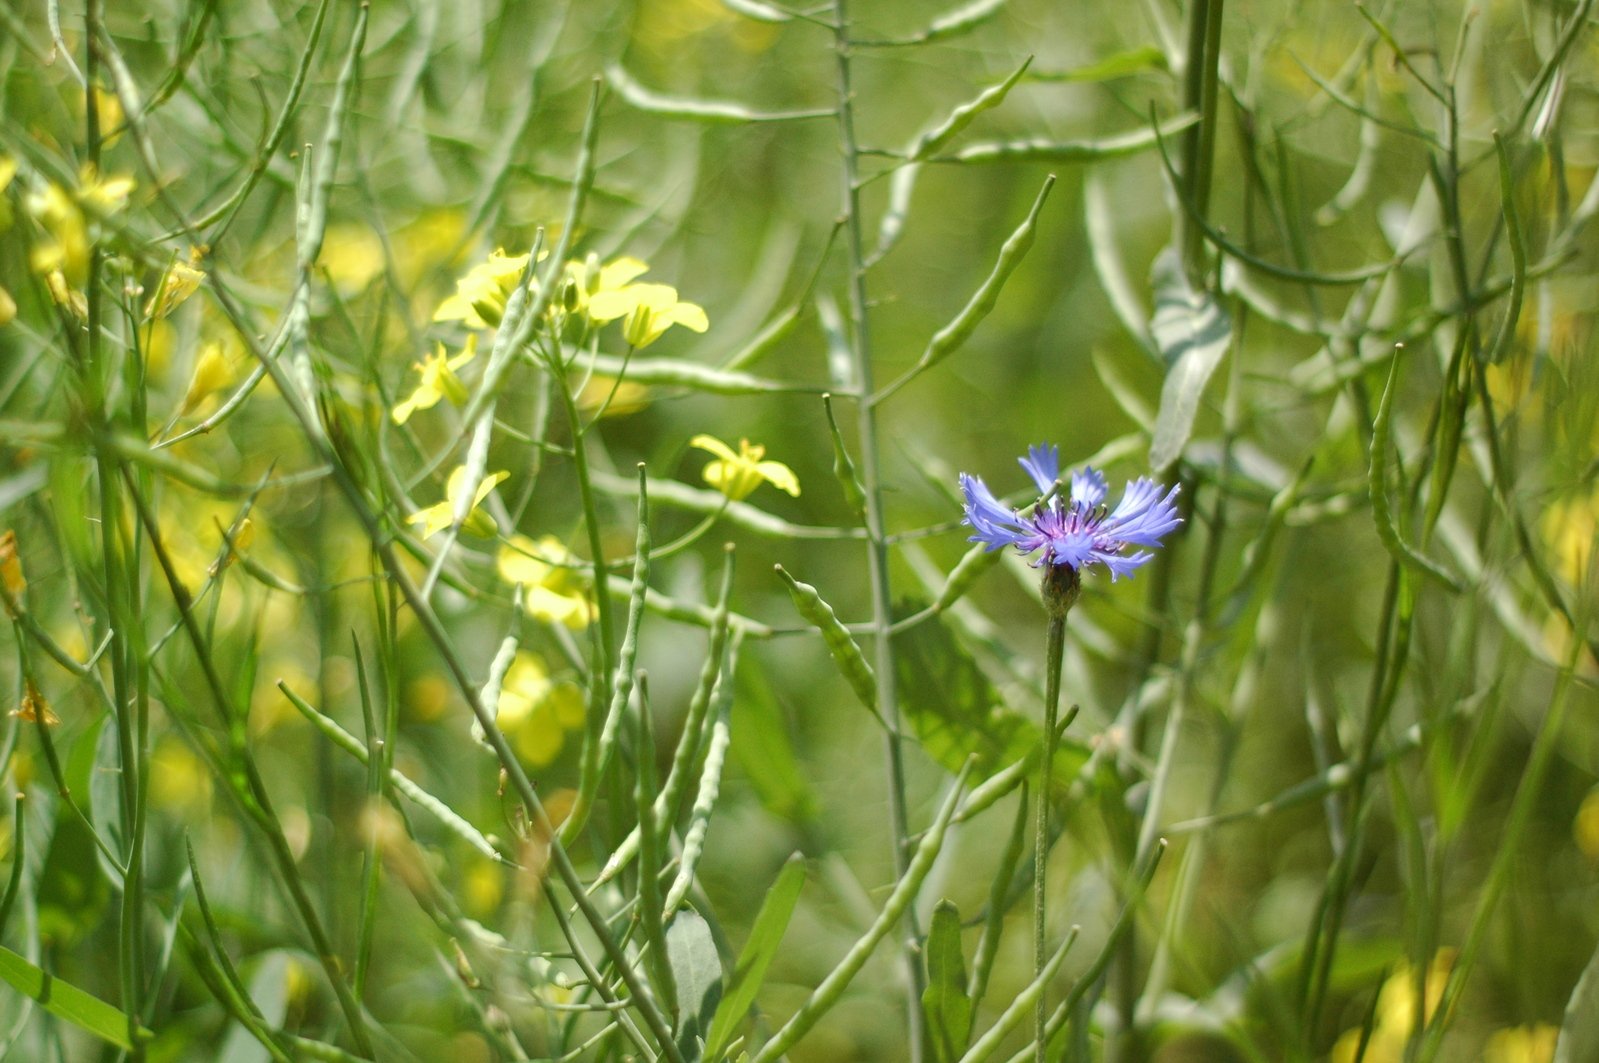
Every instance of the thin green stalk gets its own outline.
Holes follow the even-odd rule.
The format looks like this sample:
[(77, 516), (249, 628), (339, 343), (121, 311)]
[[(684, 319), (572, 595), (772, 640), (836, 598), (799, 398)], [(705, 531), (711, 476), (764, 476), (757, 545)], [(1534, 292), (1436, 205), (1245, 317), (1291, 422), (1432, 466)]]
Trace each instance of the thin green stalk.
[(370, 1059), (374, 1052), (364, 1014), (344, 977), (341, 965), (299, 873), (298, 863), (285, 838), (252, 755), (243, 738), (244, 720), (233, 708), (227, 688), (217, 670), (213, 652), (194, 614), (191, 597), (178, 575), (163, 544), (159, 524), (147, 504), (131, 483), (132, 473), (124, 467), (123, 472), (138, 519), (142, 523), (194, 651), (208, 689), (231, 734), (231, 750), (239, 768), (238, 795), (247, 814), (266, 837), (278, 875), (326, 973), (358, 1050)]
[(1200, 219), (1208, 214), (1208, 203), (1213, 171), (1219, 76), (1220, 37), (1224, 0), (1191, 0), (1183, 96), (1184, 110), (1200, 115), (1199, 123), (1184, 132), (1182, 176), (1188, 201), (1193, 205), (1194, 213), (1180, 217), (1176, 234), (1179, 255), (1191, 285), (1202, 289), (1206, 270), (1204, 239)]
[[(878, 712), (884, 721), (884, 742), (895, 877), (903, 879), (909, 868), (909, 836), (894, 654), (890, 633), (893, 617), (875, 404), (863, 399), (857, 403), (857, 423), (871, 593)], [(849, 272), (848, 299), (854, 376), (860, 397), (874, 392), (866, 279), (866, 256), (863, 243), (858, 170), (859, 149), (856, 138), (851, 64), (852, 48), (847, 0), (833, 0), (833, 30), (836, 65), (842, 199)], [(908, 990), (905, 1001), (908, 1057), (912, 1063), (923, 1063), (925, 1048), (920, 1001), (926, 980), (920, 953), (920, 933), (914, 912), (907, 912), (903, 960)]]
[[(1035, 817), (1033, 902), (1034, 966), (1035, 979), (1038, 983), (1034, 1015), (1036, 1063), (1045, 1063), (1045, 1029), (1048, 1017), (1047, 990), (1043, 984), (1046, 968), (1051, 962), (1047, 945), (1047, 862), (1049, 843), (1050, 782), (1058, 739), (1058, 713), (1067, 621), (1068, 606), (1057, 613), (1052, 610), (1049, 622), (1046, 655), (1046, 688), (1044, 726), (1044, 752), (1040, 767), (1040, 780)], [(1052, 566), (1045, 578), (1047, 584), (1056, 569), (1068, 566)], [(1073, 569), (1069, 580), (1075, 587), (1078, 575)]]

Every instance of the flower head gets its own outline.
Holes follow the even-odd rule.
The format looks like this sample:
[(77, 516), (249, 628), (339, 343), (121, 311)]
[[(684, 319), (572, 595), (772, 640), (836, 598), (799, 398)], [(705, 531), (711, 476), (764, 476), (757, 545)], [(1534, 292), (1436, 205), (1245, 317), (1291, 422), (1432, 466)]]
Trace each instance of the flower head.
[(1104, 505), (1108, 485), (1103, 474), (1089, 466), (1071, 475), (1069, 489), (1060, 481), (1058, 447), (1042, 444), (1031, 447), (1020, 463), (1045, 497), (1027, 512), (1008, 508), (999, 502), (980, 479), (961, 473), (960, 481), (965, 500), (963, 521), (975, 530), (969, 540), (983, 543), (990, 550), (1013, 545), (1022, 555), (1042, 551), (1034, 566), (1065, 566), (1075, 572), (1090, 564), (1104, 564), (1114, 578), (1130, 574), (1153, 557), (1148, 551), (1124, 552), (1130, 547), (1154, 547), (1181, 522), (1175, 503), (1178, 487), (1166, 491), (1152, 479), (1140, 478), (1129, 483), (1114, 511)]
[(524, 609), (532, 617), (550, 623), (558, 623), (576, 631), (586, 627), (597, 614), (596, 607), (589, 597), (584, 576), (577, 566), (580, 562), (553, 536), (545, 536), (536, 542), (524, 535), (517, 534), (501, 547), (497, 559), (497, 570), (502, 579), (522, 588)]
[[(422, 538), (426, 539), (451, 526), (463, 502), (468, 480), (468, 472), (464, 464), (451, 472), (446, 485), (446, 500), (415, 512), (406, 518), (409, 523), (422, 525)], [(498, 528), (491, 516), (477, 509), (498, 484), (509, 477), (509, 472), (501, 471), (484, 476), (476, 489), (462, 522), (462, 529), (477, 535), (493, 535)]]
[(469, 335), (462, 352), (454, 357), (449, 357), (443, 344), (439, 342), (435, 355), (426, 357), (423, 362), (414, 364), (414, 368), (420, 375), (420, 381), (414, 391), (394, 407), (390, 414), (396, 424), (404, 424), (414, 412), (431, 408), (445, 397), (458, 406), (465, 404), (469, 397), (466, 388), (457, 375), (458, 371), (474, 358), (476, 351), (476, 333)]
[(495, 249), (485, 262), (473, 267), (456, 282), (456, 292), (442, 302), (432, 318), (436, 322), (460, 320), (470, 329), (479, 330), (497, 326), (502, 318), (510, 295), (517, 285), (529, 261), (529, 254), (510, 256), (501, 249)]
[(765, 448), (742, 439), (737, 453), (720, 440), (702, 433), (691, 440), (691, 446), (716, 454), (717, 459), (707, 464), (703, 473), (705, 481), (733, 501), (739, 501), (751, 494), (761, 483), (767, 482), (795, 497), (801, 493), (797, 478), (789, 467), (780, 462), (764, 460)]
[(587, 310), (589, 318), (598, 324), (624, 317), (624, 337), (631, 346), (641, 349), (656, 341), (672, 325), (676, 324), (702, 334), (710, 327), (705, 311), (696, 304), (679, 300), (677, 290), (669, 285), (652, 283), (635, 283), (596, 292), (588, 299)]

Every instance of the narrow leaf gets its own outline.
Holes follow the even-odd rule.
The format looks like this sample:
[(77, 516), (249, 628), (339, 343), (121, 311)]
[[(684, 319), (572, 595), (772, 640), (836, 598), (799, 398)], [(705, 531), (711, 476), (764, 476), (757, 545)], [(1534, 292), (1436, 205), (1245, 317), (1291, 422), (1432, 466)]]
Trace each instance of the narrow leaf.
[(705, 1059), (714, 1061), (719, 1059), (757, 996), (768, 967), (776, 955), (796, 905), (805, 881), (803, 861), (797, 852), (787, 861), (767, 893), (752, 928), (750, 936), (738, 958), (723, 1001), (717, 1009), (706, 1040)]
[(932, 20), (925, 29), (907, 36), (882, 40), (856, 41), (856, 46), (891, 47), (918, 45), (947, 38), (970, 31), (998, 13), (1008, 0), (972, 0), (970, 2), (948, 11)]
[(723, 971), (714, 940), (706, 920), (691, 908), (683, 908), (676, 916), (666, 931), (666, 946), (676, 988), (676, 1030), (678, 1047), (686, 1063), (695, 1063), (702, 1058), (700, 1049), (723, 995)]
[(37, 1002), (50, 1013), (125, 1051), (131, 1051), (133, 1046), (129, 1034), (131, 1023), (127, 1015), (111, 1005), (44, 971), (10, 949), (0, 946), (0, 978), (16, 990)]
[(1558, 1036), (1552, 1063), (1588, 1063), (1599, 1058), (1599, 950), (1596, 950), (1575, 987), (1566, 1008), (1563, 1023)]
[(1180, 456), (1189, 439), (1204, 390), (1231, 341), (1231, 321), (1223, 308), (1211, 293), (1193, 289), (1174, 251), (1169, 247), (1161, 252), (1154, 265), (1155, 309), (1150, 328), (1167, 369), (1148, 459), (1153, 472), (1163, 472)]
[(927, 984), (922, 996), (922, 1003), (935, 1059), (940, 1063), (957, 1060), (965, 1050), (970, 1036), (973, 1005), (967, 995), (965, 966), (961, 946), (961, 922), (958, 907), (946, 898), (935, 907), (925, 947)]

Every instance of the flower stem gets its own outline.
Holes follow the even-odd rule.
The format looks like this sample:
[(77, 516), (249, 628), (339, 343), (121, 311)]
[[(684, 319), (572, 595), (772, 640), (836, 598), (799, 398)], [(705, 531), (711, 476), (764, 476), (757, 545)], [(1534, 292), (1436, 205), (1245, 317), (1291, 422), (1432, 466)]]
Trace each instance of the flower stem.
[[(1058, 740), (1058, 715), (1068, 607), (1064, 609), (1051, 609), (1046, 651), (1046, 689), (1043, 746), (1040, 781), (1035, 817), (1035, 855), (1033, 913), (1035, 977), (1041, 977), (1049, 958), (1046, 939), (1047, 888), (1046, 867), (1049, 840), (1050, 778)], [(1048, 1017), (1047, 988), (1040, 988), (1035, 1005), (1035, 1063), (1044, 1063), (1047, 1039), (1046, 1028)], [(1046, 573), (1046, 586), (1051, 577)]]

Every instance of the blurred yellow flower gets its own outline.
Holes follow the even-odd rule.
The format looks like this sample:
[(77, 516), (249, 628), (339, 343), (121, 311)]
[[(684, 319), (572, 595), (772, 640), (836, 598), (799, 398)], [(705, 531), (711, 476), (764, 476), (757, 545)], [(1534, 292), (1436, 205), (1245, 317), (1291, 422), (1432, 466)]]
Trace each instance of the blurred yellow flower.
[(323, 270), (339, 292), (348, 296), (360, 293), (377, 277), (383, 273), (386, 266), (385, 252), (382, 240), (368, 225), (350, 222), (341, 222), (329, 225), (317, 264)]
[(641, 349), (656, 341), (672, 325), (676, 324), (703, 334), (708, 328), (708, 319), (703, 309), (696, 304), (679, 301), (677, 290), (669, 285), (649, 283), (638, 283), (596, 293), (589, 299), (588, 316), (598, 324), (624, 317), (624, 337), (631, 346)]
[(497, 248), (485, 262), (471, 268), (466, 275), (457, 281), (456, 292), (442, 302), (432, 318), (436, 322), (458, 320), (474, 330), (498, 326), (509, 299), (529, 261), (529, 254), (511, 256)]
[(691, 446), (713, 453), (717, 459), (707, 464), (703, 473), (705, 481), (733, 501), (743, 500), (762, 483), (767, 482), (795, 497), (801, 493), (797, 478), (789, 467), (779, 462), (764, 460), (765, 446), (751, 445), (747, 439), (741, 439), (737, 454), (721, 440), (702, 433), (690, 441)]
[(621, 417), (638, 412), (649, 405), (650, 393), (646, 386), (627, 380), (618, 381), (614, 378), (595, 374), (586, 381), (575, 397), (578, 409), (585, 414), (598, 414), (605, 418)]
[(15, 318), (17, 309), (14, 299), (4, 287), (0, 285), (0, 327), (8, 324)]
[(1559, 1032), (1556, 1027), (1545, 1024), (1536, 1024), (1531, 1026), (1518, 1026), (1499, 1030), (1490, 1036), (1484, 1048), (1482, 1063), (1549, 1063), (1553, 1060)]
[[(1362, 1058), (1363, 1063), (1400, 1063), (1405, 1057), (1405, 1048), (1414, 1029), (1429, 1022), (1441, 999), (1455, 956), (1453, 949), (1441, 949), (1435, 953), (1426, 975), (1424, 1005), (1418, 1009), (1415, 972), (1408, 963), (1401, 961), (1381, 987), (1377, 1003), (1375, 1027)], [(1362, 1033), (1359, 1028), (1346, 1031), (1337, 1041), (1329, 1058), (1330, 1063), (1355, 1063)]]
[(414, 412), (431, 408), (444, 398), (448, 398), (456, 406), (462, 405), (470, 398), (467, 391), (456, 372), (476, 356), (477, 333), (469, 335), (461, 353), (450, 358), (443, 343), (437, 345), (436, 353), (413, 366), (420, 375), (420, 382), (410, 395), (393, 408), (392, 417), (396, 424), (404, 424)]
[(213, 341), (205, 345), (197, 357), (190, 381), (179, 411), (180, 416), (188, 415), (215, 393), (228, 387), (234, 379), (234, 372), (229, 358), (221, 341)]
[(537, 619), (551, 623), (558, 623), (575, 630), (585, 628), (597, 614), (594, 604), (588, 597), (586, 582), (576, 560), (556, 538), (547, 535), (536, 542), (523, 535), (515, 535), (499, 550), (496, 569), (503, 580), (521, 587), (525, 611)]
[(146, 303), (144, 315), (146, 321), (165, 317), (195, 292), (203, 281), (206, 273), (199, 268), (207, 249), (200, 247), (190, 248), (188, 262), (174, 260), (168, 270), (164, 272), (155, 292)]
[(81, 169), (77, 191), (71, 194), (54, 183), (46, 181), (28, 196), (27, 209), (49, 236), (34, 247), (31, 259), (32, 269), (46, 276), (59, 272), (71, 286), (80, 287), (87, 279), (90, 244), (90, 224), (93, 220), (110, 216), (123, 208), (135, 185), (130, 176), (101, 178), (94, 167), (87, 164)]
[(1557, 569), (1572, 586), (1581, 586), (1587, 576), (1595, 550), (1596, 537), (1599, 533), (1599, 488), (1595, 488), (1591, 493), (1568, 498), (1550, 505), (1545, 512), (1542, 523), (1543, 534), (1553, 553)]
[[(451, 526), (456, 512), (467, 488), (468, 471), (465, 466), (458, 466), (447, 479), (445, 500), (420, 510), (407, 517), (408, 523), (423, 525), (422, 536), (424, 540)], [(465, 531), (482, 536), (493, 535), (497, 530), (497, 524), (489, 514), (481, 512), (478, 508), (495, 486), (509, 477), (509, 472), (499, 471), (485, 476), (478, 485), (461, 527)]]
[(554, 761), (564, 747), (566, 731), (580, 728), (584, 721), (585, 707), (581, 690), (573, 683), (566, 681), (552, 681), (542, 660), (531, 653), (519, 650), (504, 678), (497, 706), (497, 722), (513, 741), (520, 755), (537, 768)]
[(171, 810), (203, 811), (210, 808), (212, 797), (212, 781), (207, 768), (182, 739), (168, 733), (160, 739), (151, 754), (149, 769), (151, 799), (159, 806)]

